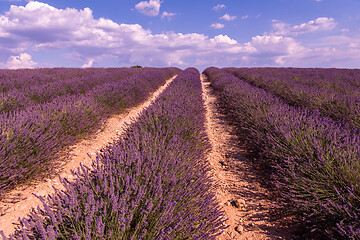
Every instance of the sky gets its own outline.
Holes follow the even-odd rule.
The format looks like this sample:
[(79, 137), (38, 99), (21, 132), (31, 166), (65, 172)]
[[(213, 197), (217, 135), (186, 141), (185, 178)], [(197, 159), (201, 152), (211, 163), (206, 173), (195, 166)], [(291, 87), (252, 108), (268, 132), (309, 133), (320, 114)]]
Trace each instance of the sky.
[(50, 1), (0, 0), (0, 68), (84, 67), (127, 67), (135, 65), (159, 67), (172, 66), (182, 68), (195, 67), (201, 70), (209, 66), (226, 67), (309, 67), (338, 68), (360, 68), (360, 0), (181, 0), (150, 0), (146, 1), (134, 0), (57, 0)]

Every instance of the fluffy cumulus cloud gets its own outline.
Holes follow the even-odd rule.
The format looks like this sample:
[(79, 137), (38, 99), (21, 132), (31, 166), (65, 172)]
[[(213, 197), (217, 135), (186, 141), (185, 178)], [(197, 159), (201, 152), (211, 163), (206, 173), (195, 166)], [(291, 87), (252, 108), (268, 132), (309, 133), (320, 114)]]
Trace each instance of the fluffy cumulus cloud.
[(236, 19), (238, 17), (234, 16), (230, 16), (229, 14), (225, 14), (225, 15), (219, 18), (219, 19), (228, 21), (232, 21)]
[(233, 44), (237, 44), (237, 41), (233, 39), (232, 39), (226, 35), (219, 35), (217, 36), (216, 36), (212, 39), (210, 39), (211, 42), (216, 43), (224, 43)]
[(272, 61), (270, 62), (282, 65), (285, 63), (285, 59), (292, 58), (296, 56), (297, 58), (301, 56), (307, 50), (303, 46), (294, 39), (289, 37), (277, 36), (266, 36), (268, 35), (261, 36), (257, 36), (252, 38), (251, 42), (247, 44), (254, 49), (254, 53), (252, 54), (251, 58), (259, 64), (264, 64), (263, 60), (269, 62), (270, 58)]
[(90, 59), (88, 62), (88, 63), (82, 65), (82, 68), (88, 68), (92, 67), (94, 63), (94, 59)]
[(37, 51), (46, 50), (67, 50), (66, 57), (79, 62), (82, 67), (91, 67), (94, 62), (98, 63), (105, 59), (114, 59), (119, 65), (132, 64), (151, 65), (155, 66), (172, 65), (183, 66), (206, 62), (210, 54), (215, 53), (213, 60), (216, 61), (216, 54), (238, 54), (247, 50), (243, 46), (227, 36), (221, 35), (211, 39), (206, 35), (194, 33), (189, 34), (175, 33), (154, 34), (137, 24), (120, 24), (104, 18), (94, 19), (91, 10), (87, 8), (80, 10), (70, 8), (64, 9), (58, 9), (44, 3), (36, 2), (30, 2), (25, 6), (12, 6), (8, 12), (0, 16), (0, 41), (8, 42), (7, 51), (19, 54), (27, 50)]
[[(11, 6), (9, 11), (0, 16), (0, 66), (10, 68), (28, 68), (42, 66), (32, 60), (31, 56), (27, 53), (37, 51), (47, 51), (62, 52), (60, 57), (67, 58), (83, 67), (101, 66), (103, 62), (116, 62), (116, 66), (142, 65), (149, 66), (176, 66), (180, 67), (195, 66), (200, 68), (212, 65), (223, 66), (304, 66), (322, 62), (329, 63), (345, 63), (343, 56), (348, 58), (347, 63), (358, 63), (360, 59), (360, 44), (357, 38), (349, 38), (338, 36), (324, 40), (324, 44), (311, 49), (306, 47), (293, 37), (297, 34), (330, 28), (328, 23), (333, 21), (329, 19), (320, 19), (297, 26), (288, 26), (282, 29), (274, 27), (278, 33), (265, 34), (254, 37), (249, 42), (241, 43), (228, 36), (221, 34), (211, 38), (203, 34), (193, 33), (186, 34), (171, 32), (156, 34), (138, 24), (121, 24), (105, 18), (94, 19), (91, 9), (87, 8), (80, 10), (71, 8), (59, 9), (44, 3), (33, 1), (23, 6)], [(338, 45), (325, 44), (326, 40), (335, 42), (340, 40), (348, 44), (340, 49)], [(216, 24), (212, 26), (218, 29), (223, 28), (224, 24)], [(160, 1), (148, 1), (148, 3), (156, 2), (160, 8)], [(171, 16), (169, 12), (163, 16)]]
[(210, 27), (216, 29), (220, 29), (224, 28), (225, 25), (220, 23), (214, 23), (210, 25)]
[(279, 36), (266, 36), (268, 35), (262, 36), (258, 35), (258, 36), (252, 38), (251, 45), (256, 48), (256, 52), (258, 52), (261, 54), (267, 55), (268, 54), (281, 55), (303, 51), (304, 50), (301, 46), (294, 38)]
[(31, 55), (30, 55), (26, 53), (22, 53), (18, 56), (10, 56), (8, 60), (5, 65), (6, 68), (13, 69), (34, 68), (37, 64), (37, 63), (33, 61)]
[(135, 9), (142, 13), (143, 14), (147, 16), (157, 16), (159, 13), (161, 4), (160, 0), (148, 0), (150, 1), (145, 1), (139, 2), (139, 3), (135, 5)]
[(309, 21), (309, 22), (298, 25), (291, 26), (290, 24), (285, 23), (275, 20), (273, 20), (273, 24), (274, 34), (279, 35), (296, 35), (314, 32), (319, 31), (331, 30), (335, 28), (337, 26), (337, 22), (333, 18), (323, 17), (319, 17), (319, 18)]

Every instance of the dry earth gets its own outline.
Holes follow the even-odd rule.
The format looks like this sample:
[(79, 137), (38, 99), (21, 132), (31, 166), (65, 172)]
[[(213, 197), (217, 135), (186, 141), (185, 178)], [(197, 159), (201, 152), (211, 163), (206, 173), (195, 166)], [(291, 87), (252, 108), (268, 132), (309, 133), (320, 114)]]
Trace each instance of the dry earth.
[(223, 234), (218, 237), (219, 240), (236, 239), (292, 239), (290, 229), (273, 220), (270, 216), (270, 211), (273, 210), (271, 196), (268, 189), (261, 184), (260, 178), (249, 159), (247, 159), (246, 148), (242, 147), (239, 140), (234, 133), (234, 127), (228, 123), (225, 116), (218, 107), (217, 100), (210, 87), (210, 82), (207, 81), (206, 76), (202, 74), (201, 79), (203, 90), (203, 97), (207, 112), (206, 116), (207, 120), (206, 124), (208, 136), (212, 145), (212, 149), (208, 156), (208, 160), (210, 165), (213, 179), (216, 183), (215, 188), (216, 197), (224, 211), (227, 219), (226, 223), (228, 227)]
[[(126, 129), (126, 125), (136, 120), (140, 113), (150, 105), (164, 90), (176, 76), (175, 76), (167, 80), (166, 84), (162, 86), (146, 101), (139, 106), (128, 110), (128, 112), (124, 114), (113, 116), (103, 123), (103, 127), (96, 133), (87, 139), (83, 140), (71, 148), (70, 158), (63, 162), (63, 167), (59, 173), (62, 178), (73, 179), (73, 175), (71, 174), (71, 170), (76, 170), (81, 164), (90, 167), (93, 159), (94, 161), (97, 152), (110, 144), (120, 136)], [(41, 201), (32, 194), (34, 193), (40, 196), (45, 196), (54, 193), (53, 186), (59, 189), (63, 189), (58, 177), (52, 179), (48, 179), (44, 182), (39, 182), (35, 184), (17, 189), (11, 192), (7, 198), (0, 203), (0, 230), (3, 230), (6, 235), (8, 235), (14, 231), (19, 217), (21, 218), (27, 215), (31, 210), (41, 204)]]

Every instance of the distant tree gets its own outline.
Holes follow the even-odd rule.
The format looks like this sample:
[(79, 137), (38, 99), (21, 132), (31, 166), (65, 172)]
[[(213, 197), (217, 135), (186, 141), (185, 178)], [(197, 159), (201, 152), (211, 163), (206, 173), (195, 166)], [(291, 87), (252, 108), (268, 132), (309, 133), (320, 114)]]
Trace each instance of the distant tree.
[(138, 65), (134, 65), (136, 66), (131, 66), (131, 68), (142, 68), (142, 66)]

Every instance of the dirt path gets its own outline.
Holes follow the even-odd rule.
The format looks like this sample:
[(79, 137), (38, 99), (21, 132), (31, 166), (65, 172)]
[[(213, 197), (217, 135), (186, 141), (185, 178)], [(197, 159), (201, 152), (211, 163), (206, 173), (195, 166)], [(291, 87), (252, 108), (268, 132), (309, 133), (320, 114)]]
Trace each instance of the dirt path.
[[(149, 99), (139, 106), (129, 110), (127, 113), (114, 116), (106, 121), (101, 129), (91, 137), (80, 142), (74, 146), (70, 154), (71, 156), (70, 160), (64, 162), (64, 169), (59, 173), (62, 178), (73, 179), (70, 170), (75, 170), (79, 167), (81, 163), (86, 166), (91, 166), (91, 162), (95, 157), (97, 152), (108, 145), (116, 139), (126, 130), (126, 124), (136, 120), (140, 112), (148, 107), (164, 90), (176, 76), (170, 79), (154, 93), (152, 95)], [(53, 186), (54, 186), (58, 189), (62, 189), (62, 186), (59, 181), (58, 177), (51, 179), (47, 179), (46, 182), (42, 182), (34, 186), (27, 187), (26, 189), (15, 190), (11, 192), (7, 200), (0, 202), (0, 210), (3, 209), (0, 213), (0, 230), (4, 231), (5, 235), (8, 235), (14, 231), (16, 226), (13, 224), (17, 222), (19, 217), (23, 217), (29, 213), (31, 209), (36, 207), (42, 203), (32, 193), (42, 196), (54, 193)], [(22, 199), (22, 200), (11, 201), (11, 198)]]
[(228, 227), (218, 240), (237, 239), (291, 239), (291, 233), (285, 228), (283, 228), (269, 218), (269, 212), (272, 208), (272, 202), (269, 194), (266, 188), (262, 187), (259, 181), (259, 176), (256, 175), (253, 167), (246, 158), (246, 149), (241, 147), (238, 139), (233, 133), (233, 127), (227, 123), (226, 119), (217, 106), (216, 98), (213, 94), (205, 75), (201, 74), (201, 78), (203, 90), (203, 96), (207, 112), (207, 133), (210, 139), (212, 146), (212, 150), (209, 154), (208, 159), (212, 170), (213, 178), (218, 184), (215, 190), (217, 199), (225, 212)]

